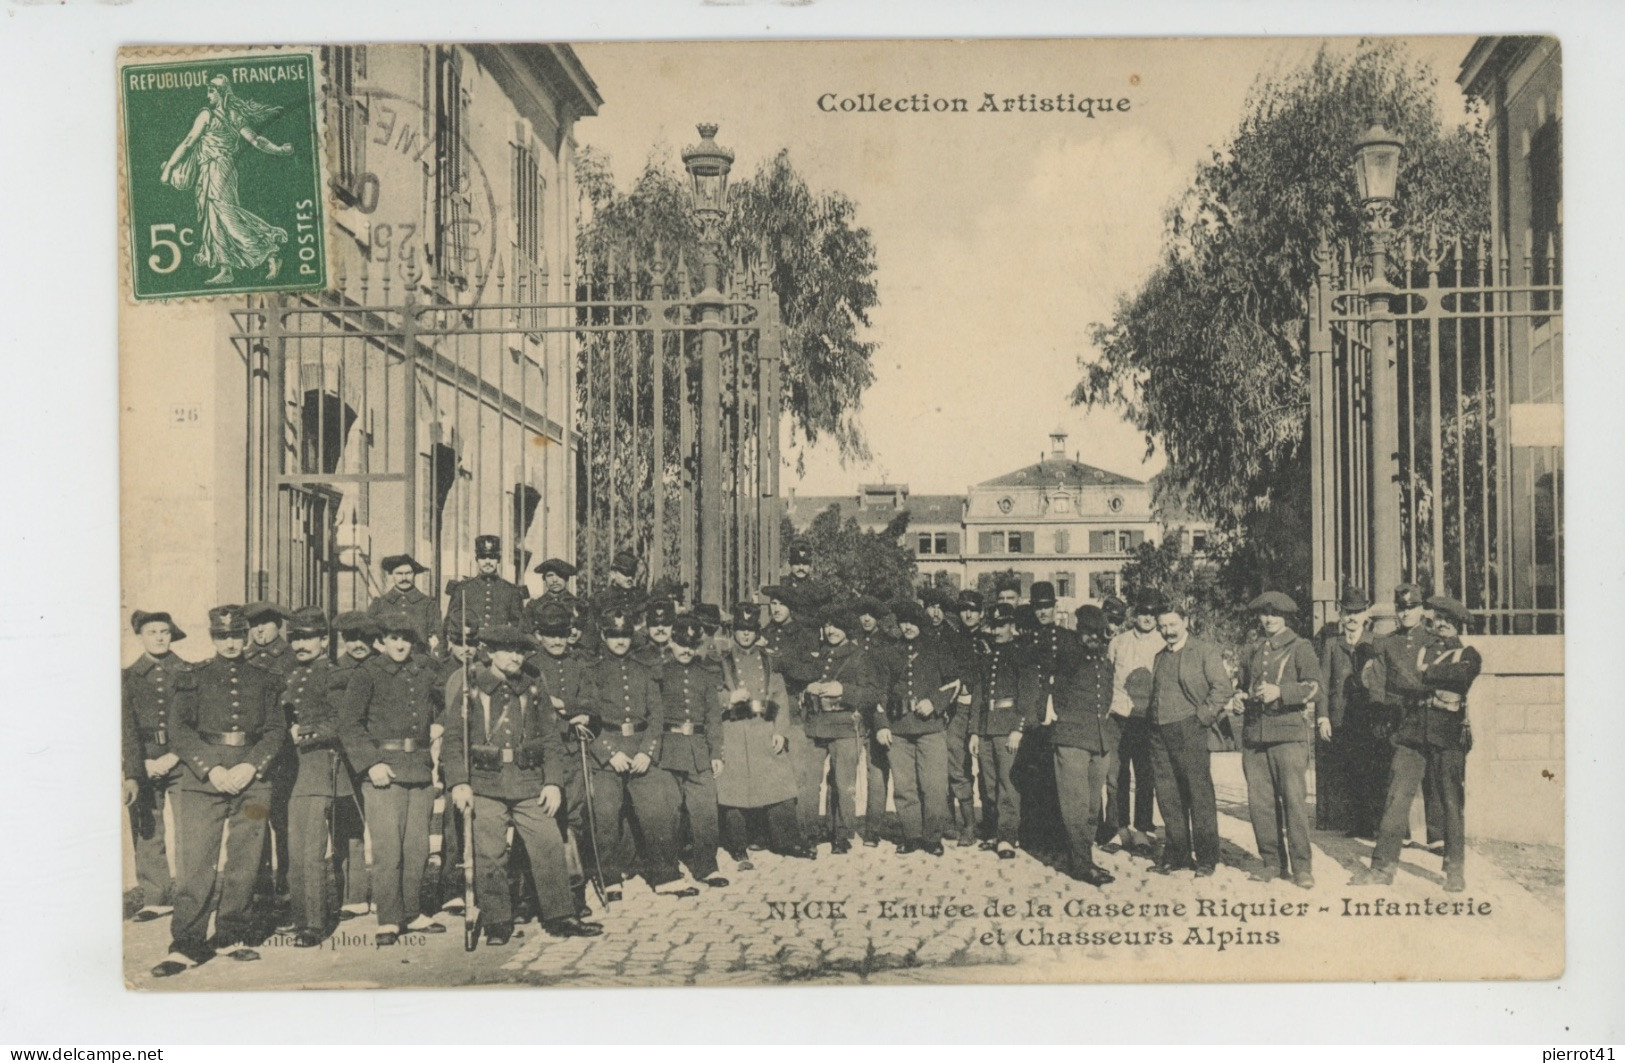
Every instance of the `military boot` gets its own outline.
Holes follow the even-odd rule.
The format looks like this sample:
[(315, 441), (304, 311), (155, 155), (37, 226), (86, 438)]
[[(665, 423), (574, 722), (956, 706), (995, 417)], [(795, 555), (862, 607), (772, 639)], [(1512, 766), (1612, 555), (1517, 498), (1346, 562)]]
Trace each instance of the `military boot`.
[(975, 845), (977, 841), (974, 819), (974, 809), (966, 803), (961, 803), (957, 811), (959, 826), (957, 841), (958, 847), (969, 847)]

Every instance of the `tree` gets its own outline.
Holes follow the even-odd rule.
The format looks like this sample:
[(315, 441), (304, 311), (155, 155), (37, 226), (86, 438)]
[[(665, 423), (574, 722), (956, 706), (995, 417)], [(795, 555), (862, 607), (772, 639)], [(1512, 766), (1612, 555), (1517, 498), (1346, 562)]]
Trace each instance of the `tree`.
[(1162, 261), (1142, 287), (1121, 299), (1110, 322), (1093, 326), (1094, 359), (1080, 361), (1084, 372), (1071, 397), (1076, 405), (1116, 407), (1145, 434), (1148, 456), (1161, 444), (1169, 464), (1158, 482), (1181, 493), (1189, 506), (1235, 540), (1225, 564), (1238, 567), (1231, 582), (1253, 589), (1278, 586), (1303, 601), (1309, 582), (1308, 337), (1305, 303), (1320, 238), (1358, 240), (1361, 214), (1351, 164), (1351, 148), (1374, 118), (1406, 138), (1395, 225), (1400, 234), (1477, 233), (1488, 221), (1488, 154), (1478, 125), (1444, 129), (1434, 106), (1435, 74), (1397, 43), (1363, 41), (1346, 55), (1325, 47), (1304, 67), (1255, 84), (1239, 129), (1226, 147), (1200, 166), (1190, 189), (1168, 213)]
[(1181, 528), (1169, 529), (1161, 544), (1143, 542), (1121, 569), (1123, 595), (1130, 603), (1144, 591), (1156, 592), (1169, 600), (1182, 602), (1189, 608), (1194, 630), (1222, 644), (1241, 645), (1250, 633), (1250, 618), (1245, 609), (1246, 600), (1225, 577), (1233, 567), (1225, 564), (1234, 541), (1219, 538), (1205, 557), (1198, 557), (1181, 549)]
[(798, 537), (811, 545), (814, 574), (833, 591), (837, 602), (869, 594), (887, 603), (899, 597), (913, 597), (916, 579), (915, 555), (902, 544), (910, 517), (906, 510), (898, 513), (885, 528), (875, 531), (863, 530), (854, 517), (842, 518), (839, 506), (832, 505), (812, 519), (805, 531), (798, 533), (786, 517), (783, 523), (784, 542)]

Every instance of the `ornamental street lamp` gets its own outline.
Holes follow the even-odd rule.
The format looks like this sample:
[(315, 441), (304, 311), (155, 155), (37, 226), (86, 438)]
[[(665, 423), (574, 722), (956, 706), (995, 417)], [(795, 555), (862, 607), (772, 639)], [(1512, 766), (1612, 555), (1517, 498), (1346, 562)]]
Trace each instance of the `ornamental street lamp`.
[(1402, 580), (1402, 537), (1400, 497), (1398, 371), (1393, 301), (1397, 294), (1387, 278), (1396, 187), (1404, 141), (1375, 122), (1355, 147), (1354, 168), (1363, 214), (1370, 269), (1362, 291), (1370, 322), (1372, 408), (1370, 418), (1373, 459), (1371, 514), (1372, 542), (1372, 600), (1380, 605), (1392, 601), (1393, 588)]
[(691, 178), (692, 205), (700, 224), (703, 290), (696, 299), (702, 329), (699, 428), (698, 514), (700, 552), (698, 569), (699, 601), (721, 603), (726, 566), (722, 546), (722, 523), (724, 512), (722, 488), (720, 372), (723, 297), (720, 289), (721, 225), (727, 209), (727, 188), (734, 152), (715, 143), (716, 123), (702, 123), (696, 126), (702, 141), (682, 151), (684, 165)]

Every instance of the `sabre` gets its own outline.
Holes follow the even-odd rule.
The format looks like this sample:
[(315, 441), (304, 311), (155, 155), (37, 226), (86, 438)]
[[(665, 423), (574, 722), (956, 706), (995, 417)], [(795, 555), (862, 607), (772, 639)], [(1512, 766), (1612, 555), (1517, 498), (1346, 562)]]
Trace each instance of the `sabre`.
[(588, 821), (589, 841), (592, 854), (592, 865), (588, 872), (588, 877), (601, 906), (607, 910), (608, 902), (604, 886), (601, 880), (602, 871), (597, 838), (597, 824), (590, 780), (586, 741), (578, 732), (577, 737), (582, 766), (582, 782)]

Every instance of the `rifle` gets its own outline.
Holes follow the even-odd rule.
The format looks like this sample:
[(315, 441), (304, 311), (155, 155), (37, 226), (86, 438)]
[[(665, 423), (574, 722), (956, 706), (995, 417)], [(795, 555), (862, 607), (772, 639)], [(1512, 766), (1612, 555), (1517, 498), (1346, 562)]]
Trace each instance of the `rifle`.
[[(463, 814), (464, 946), (467, 952), (474, 951), (478, 942), (480, 914), (476, 901), (475, 882), (474, 829), (474, 811), (472, 795), (469, 806)], [(461, 693), (464, 775), (471, 787), (472, 777), (471, 757), (470, 704), (471, 684), (468, 653), (462, 659), (463, 688)], [(462, 603), (459, 620), (463, 627), (463, 636), (466, 640), (466, 587), (461, 589)]]

